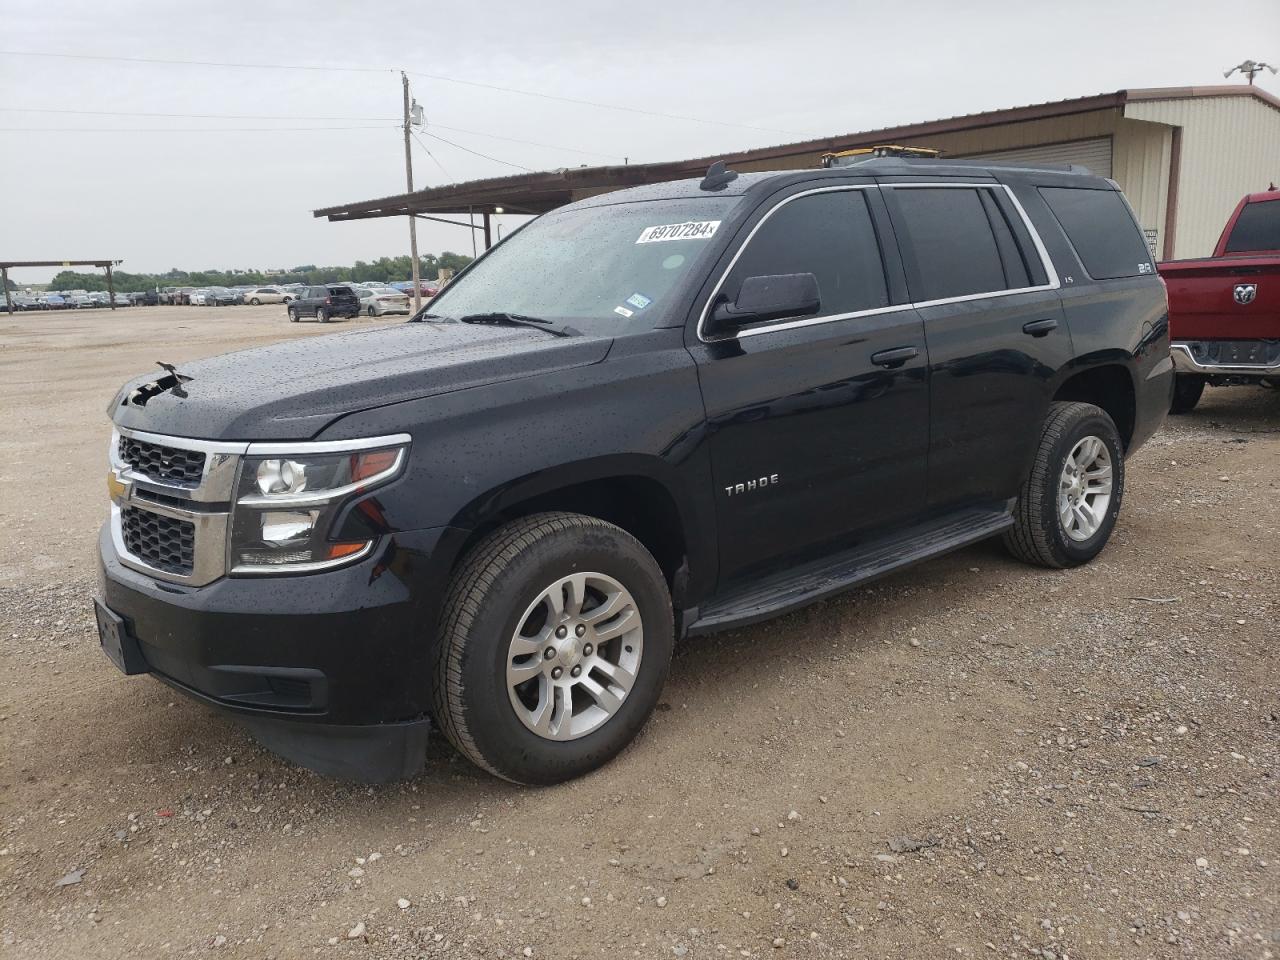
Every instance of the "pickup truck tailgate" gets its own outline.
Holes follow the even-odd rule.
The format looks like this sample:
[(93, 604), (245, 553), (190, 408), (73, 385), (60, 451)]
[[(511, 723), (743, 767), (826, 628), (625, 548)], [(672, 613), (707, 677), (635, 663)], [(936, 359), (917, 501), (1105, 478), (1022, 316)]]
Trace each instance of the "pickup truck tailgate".
[(1157, 266), (1168, 288), (1171, 339), (1175, 341), (1228, 339), (1233, 340), (1280, 339), (1280, 265), (1274, 257), (1230, 257), (1196, 260), (1168, 261)]

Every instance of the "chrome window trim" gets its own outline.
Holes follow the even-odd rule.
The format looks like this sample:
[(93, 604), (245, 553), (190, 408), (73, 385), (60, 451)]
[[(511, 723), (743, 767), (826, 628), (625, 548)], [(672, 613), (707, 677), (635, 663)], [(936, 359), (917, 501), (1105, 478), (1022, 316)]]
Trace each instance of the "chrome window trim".
[[(1061, 289), (1060, 279), (1041, 237), (1021, 203), (1008, 185), (989, 182), (943, 182), (852, 184), (811, 189), (783, 198), (755, 224), (721, 275), (701, 311), (696, 329), (698, 339), (704, 343), (723, 342), (821, 324), (955, 303), (962, 303), (1020, 294)], [(1048, 280), (1045, 284), (924, 301), (917, 301), (854, 312), (780, 321), (719, 337), (707, 338), (703, 332), (710, 309), (729, 275), (757, 232), (778, 209), (796, 199), (814, 194), (855, 190), (930, 189), (953, 188), (1003, 190), (1020, 217), (1030, 237)]]

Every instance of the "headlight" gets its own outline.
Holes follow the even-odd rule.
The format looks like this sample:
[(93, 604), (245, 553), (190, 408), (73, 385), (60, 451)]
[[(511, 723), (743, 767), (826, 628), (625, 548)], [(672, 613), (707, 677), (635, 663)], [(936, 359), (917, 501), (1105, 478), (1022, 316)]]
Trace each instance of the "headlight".
[(342, 452), (308, 452), (316, 445), (300, 444), (295, 448), (273, 443), (263, 455), (248, 454), (242, 462), (237, 488), (229, 550), (231, 572), (243, 574), (307, 572), (337, 566), (362, 558), (372, 549), (374, 540), (340, 542), (329, 539), (336, 519), (346, 502), (394, 479), (400, 474), (407, 456), (408, 437), (397, 437), (345, 443)]

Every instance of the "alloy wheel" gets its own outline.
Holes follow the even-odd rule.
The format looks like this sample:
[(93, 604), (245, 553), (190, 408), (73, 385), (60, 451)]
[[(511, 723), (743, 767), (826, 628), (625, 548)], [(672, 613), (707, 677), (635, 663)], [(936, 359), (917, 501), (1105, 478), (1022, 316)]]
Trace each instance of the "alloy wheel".
[(643, 626), (639, 609), (630, 592), (620, 582), (602, 573), (576, 573), (560, 578), (544, 589), (524, 613), (510, 642), (506, 664), (506, 680), (512, 708), (524, 726), (544, 739), (566, 741), (588, 735), (613, 717), (624, 703), (636, 679), (643, 651)]
[(1089, 435), (1080, 440), (1067, 457), (1060, 475), (1058, 498), (1058, 515), (1064, 533), (1072, 540), (1078, 542), (1087, 541), (1096, 534), (1106, 518), (1112, 497), (1113, 477), (1111, 453), (1105, 442), (1097, 436)]

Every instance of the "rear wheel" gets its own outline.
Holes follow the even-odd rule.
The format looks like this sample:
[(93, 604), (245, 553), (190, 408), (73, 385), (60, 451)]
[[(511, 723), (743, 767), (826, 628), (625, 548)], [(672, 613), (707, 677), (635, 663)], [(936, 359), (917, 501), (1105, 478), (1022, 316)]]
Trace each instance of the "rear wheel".
[(316, 310), (315, 315), (317, 322), (322, 323), (328, 322), (328, 314), (324, 307), (318, 307)]
[(297, 311), (294, 308), (290, 307), (287, 312), (289, 321), (294, 323), (298, 322), (299, 318)]
[(1020, 492), (1014, 511), (1015, 526), (1005, 534), (1004, 543), (1012, 554), (1025, 562), (1058, 569), (1090, 562), (1105, 547), (1116, 522), (1124, 493), (1124, 466), (1122, 441), (1110, 416), (1098, 406), (1079, 402), (1054, 402), (1041, 431), (1039, 448), (1030, 474)]
[(1206, 382), (1204, 377), (1196, 375), (1178, 374), (1175, 378), (1173, 396), (1169, 413), (1177, 415), (1191, 412), (1196, 406), (1201, 398)]
[(371, 305), (367, 309), (367, 315), (372, 318), (377, 316), (376, 308)]
[(432, 692), (435, 719), (453, 746), (480, 767), (512, 782), (548, 785), (580, 776), (608, 762), (634, 738), (655, 707), (669, 668), (674, 638), (671, 602), (663, 572), (648, 551), (624, 530), (594, 518), (568, 513), (543, 513), (512, 522), (489, 535), (469, 553), (450, 584), (443, 618)]

